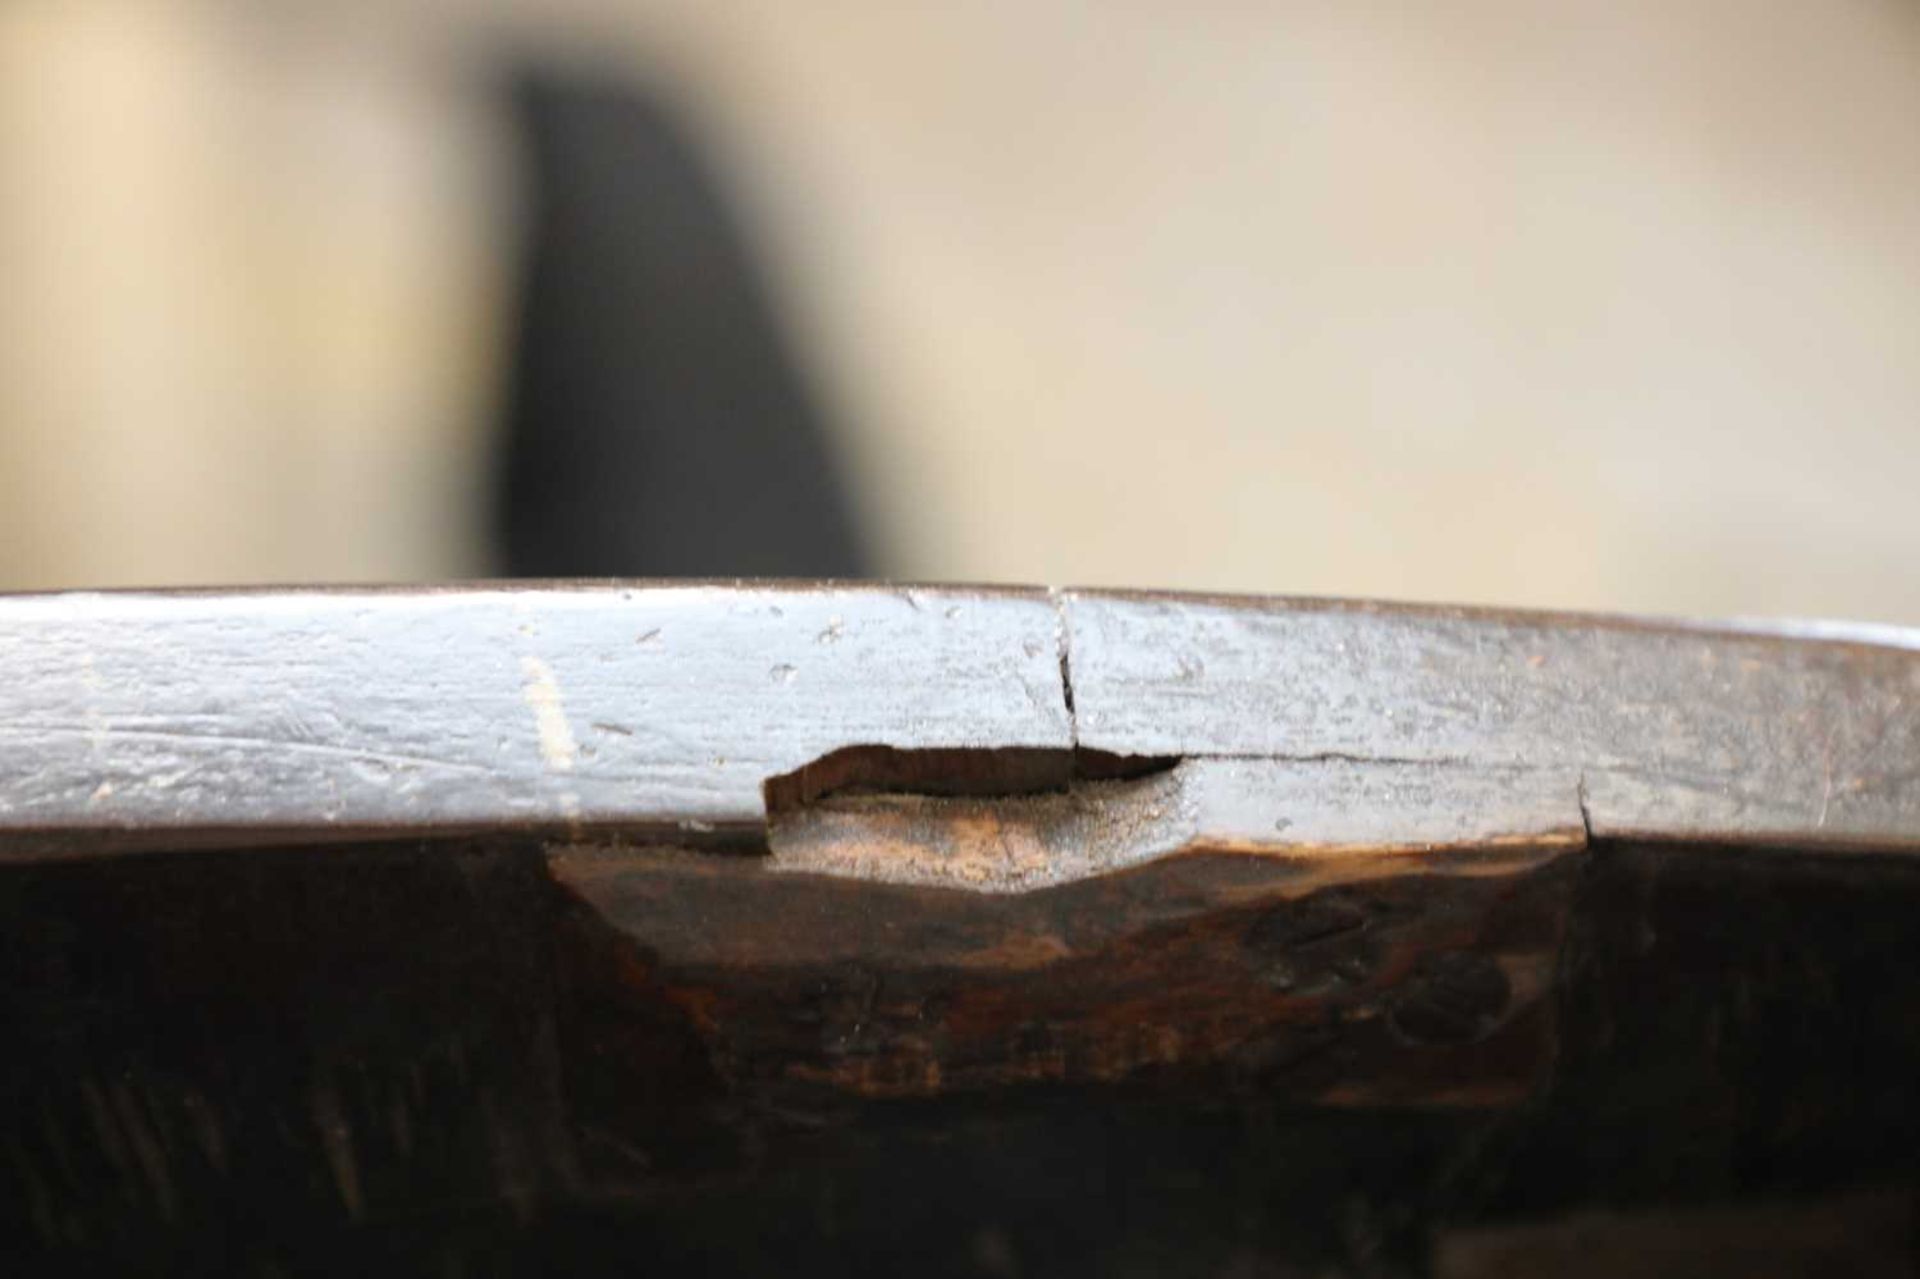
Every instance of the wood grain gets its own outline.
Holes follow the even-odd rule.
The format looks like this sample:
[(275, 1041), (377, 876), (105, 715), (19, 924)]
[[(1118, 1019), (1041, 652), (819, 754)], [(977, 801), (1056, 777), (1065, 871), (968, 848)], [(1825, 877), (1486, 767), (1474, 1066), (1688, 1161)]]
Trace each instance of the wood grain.
[(567, 849), (549, 853), (550, 873), (638, 956), (625, 977), (685, 1012), (729, 1087), (749, 1093), (821, 1089), (864, 1097), (928, 1097), (1037, 1084), (1210, 1088), (1345, 1105), (1513, 1105), (1541, 1087), (1554, 1057), (1552, 983), (1576, 876), (1568, 849), (1517, 847), (1462, 857), (1362, 854), (1257, 858), (1193, 850), (1134, 869), (1009, 896), (877, 882), (878, 876), (781, 872), (755, 859), (718, 858), (672, 850)]
[(0, 598), (0, 1132), (0, 1230), (29, 1270), (516, 1271), (667, 1269), (962, 1273), (1422, 1273), (1431, 1238), (1603, 1205), (1679, 1204), (1920, 1185), (1919, 857), (1920, 640), (1906, 631), (1744, 628), (1325, 602), (946, 588), (602, 584), (460, 589)]
[[(681, 840), (760, 833), (762, 781), (852, 742), (909, 746), (1066, 747), (1070, 737), (1058, 671), (1056, 613), (1042, 592), (584, 585), (436, 591), (60, 595), (0, 600), (0, 658), (10, 675), (0, 693), (0, 825), (9, 852), (59, 845), (53, 835), (118, 835), (120, 844), (260, 842), (261, 833), (333, 838), (343, 830), (446, 833), (504, 825), (565, 830), (602, 826), (646, 829)], [(98, 851), (98, 837), (71, 846)]]
[(1063, 597), (1073, 662), (1077, 740), (1085, 746), (1121, 753), (1446, 764), (1487, 776), (1537, 769), (1571, 781), (1584, 801), (1585, 822), (1596, 836), (1920, 850), (1920, 633), (1885, 627), (1750, 627), (1347, 602), (1068, 592)]
[(561, 584), (419, 592), (343, 591), (54, 595), (0, 600), (0, 858), (506, 828), (764, 846), (767, 783), (851, 749), (1084, 752), (1176, 762), (1189, 824), (1223, 842), (1275, 848), (1515, 838), (1580, 826), (1598, 836), (1911, 852), (1920, 840), (1920, 635), (1895, 628), (1778, 630), (1337, 602), (1001, 590), (790, 585)]

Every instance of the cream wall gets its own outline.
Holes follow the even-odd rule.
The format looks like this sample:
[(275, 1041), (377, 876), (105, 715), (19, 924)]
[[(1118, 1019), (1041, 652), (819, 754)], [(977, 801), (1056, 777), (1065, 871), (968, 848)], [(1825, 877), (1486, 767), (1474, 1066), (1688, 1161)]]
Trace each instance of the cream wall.
[(429, 577), (478, 571), (478, 486), (504, 300), (500, 147), (443, 60), (343, 31), (310, 40), (205, 4), (95, 0), (9, 0), (0, 9), (0, 471), (0, 584), (14, 588), (76, 584)]
[(899, 576), (1235, 588), (1679, 612), (1829, 614), (1920, 623), (1920, 9), (1892, 2), (1270, 5), (784, 3), (347, 6), (17, 0), (0, 21), (0, 265), (9, 284), (0, 370), (0, 571), (8, 583), (445, 576), (476, 571), (475, 509), (504, 315), (512, 166), (476, 74), (498, 50), (519, 45), (664, 82), (696, 114), (757, 230), (799, 337), (840, 420), (888, 569)]

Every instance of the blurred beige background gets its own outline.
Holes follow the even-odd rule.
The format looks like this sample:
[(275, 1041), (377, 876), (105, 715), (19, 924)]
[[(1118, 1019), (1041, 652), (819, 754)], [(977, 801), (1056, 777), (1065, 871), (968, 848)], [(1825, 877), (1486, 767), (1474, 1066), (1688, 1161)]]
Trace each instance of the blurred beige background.
[(755, 233), (798, 343), (833, 413), (887, 572), (899, 577), (1220, 588), (1712, 614), (1800, 614), (1920, 623), (1920, 6), (1886, 0), (1186, 4), (602, 3), (315, 4), (181, 0), (8, 0), (0, 30), (0, 587), (441, 577), (485, 572), (477, 521), (510, 308), (515, 153), (487, 99), (486, 71), (506, 50), (584, 62), (663, 87), (699, 126)]

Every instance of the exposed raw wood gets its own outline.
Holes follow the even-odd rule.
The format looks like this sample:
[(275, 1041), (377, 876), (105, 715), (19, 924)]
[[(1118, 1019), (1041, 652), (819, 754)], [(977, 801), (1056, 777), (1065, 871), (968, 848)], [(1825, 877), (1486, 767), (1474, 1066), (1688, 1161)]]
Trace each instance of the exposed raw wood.
[[(1554, 1054), (1550, 989), (1576, 876), (1558, 850), (1527, 847), (1458, 858), (1366, 853), (1257, 858), (1196, 852), (1012, 897), (892, 885), (885, 858), (957, 857), (921, 830), (940, 819), (913, 814), (885, 850), (832, 826), (807, 830), (774, 864), (677, 852), (557, 849), (548, 856), (551, 873), (646, 960), (632, 972), (690, 1019), (728, 1085), (746, 1092), (810, 1083), (869, 1097), (931, 1097), (1027, 1084), (1153, 1083), (1344, 1104), (1515, 1104), (1542, 1086)], [(957, 822), (999, 834), (999, 819), (968, 804)], [(826, 876), (776, 873), (788, 857)]]

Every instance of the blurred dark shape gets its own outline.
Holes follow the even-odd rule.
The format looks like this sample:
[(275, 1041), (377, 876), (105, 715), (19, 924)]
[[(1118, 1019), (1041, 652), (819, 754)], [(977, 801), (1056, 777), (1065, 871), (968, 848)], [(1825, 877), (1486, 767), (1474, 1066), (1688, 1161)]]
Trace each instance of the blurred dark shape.
[(770, 298), (718, 187), (668, 110), (643, 91), (540, 73), (521, 78), (513, 99), (530, 157), (530, 230), (495, 519), (501, 569), (511, 576), (864, 576), (869, 570), (821, 419), (776, 322)]

